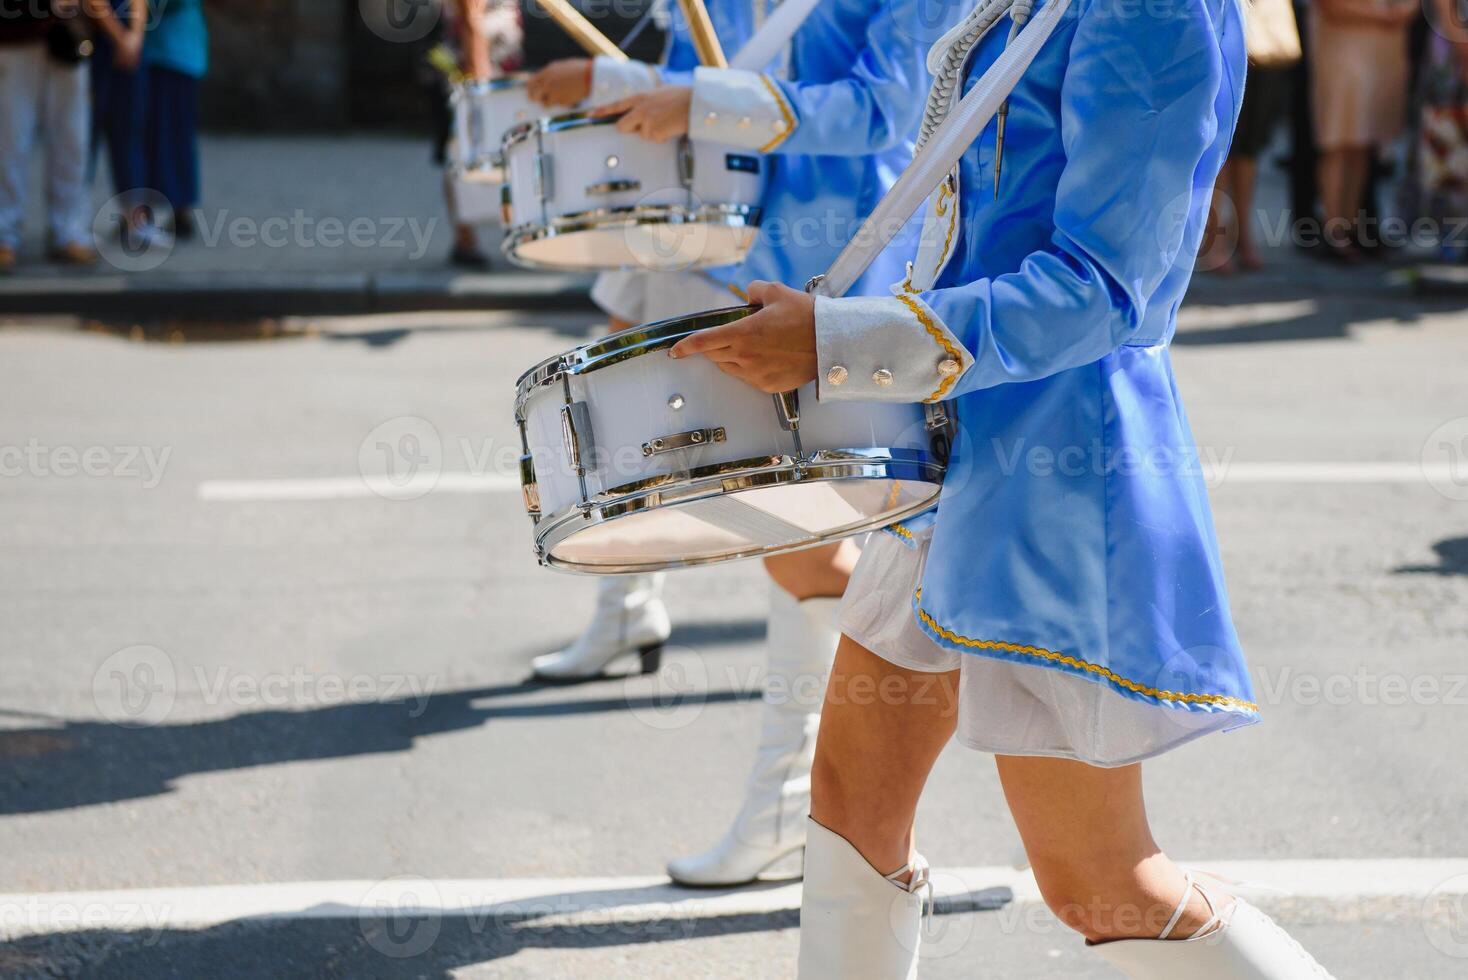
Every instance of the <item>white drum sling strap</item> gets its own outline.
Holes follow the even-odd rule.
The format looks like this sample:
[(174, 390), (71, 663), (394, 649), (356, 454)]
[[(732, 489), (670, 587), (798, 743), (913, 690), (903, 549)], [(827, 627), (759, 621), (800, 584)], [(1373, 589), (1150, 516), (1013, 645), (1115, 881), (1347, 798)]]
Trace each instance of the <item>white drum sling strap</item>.
[[(1071, 6), (1071, 0), (1049, 0), (1038, 14), (1009, 44), (996, 62), (936, 126), (905, 169), (823, 275), (813, 279), (807, 287), (827, 297), (843, 296), (929, 195), (950, 172), (999, 111)], [(1013, 0), (994, 0), (975, 9), (977, 14), (1019, 5)]]

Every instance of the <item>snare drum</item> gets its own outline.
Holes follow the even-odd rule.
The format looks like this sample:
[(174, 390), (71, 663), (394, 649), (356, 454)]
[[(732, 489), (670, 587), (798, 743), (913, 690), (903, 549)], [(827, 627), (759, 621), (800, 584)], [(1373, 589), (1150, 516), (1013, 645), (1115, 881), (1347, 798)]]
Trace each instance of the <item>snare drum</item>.
[(942, 406), (876, 403), (817, 403), (813, 385), (791, 394), (770, 397), (724, 373), (705, 357), (672, 360), (664, 352), (690, 333), (738, 320), (754, 310), (746, 307), (697, 314), (633, 328), (543, 362), (518, 379), (516, 417), (522, 441), (521, 476), (526, 506), (535, 526), (535, 550), (542, 564), (573, 571), (604, 574), (642, 572), (776, 554), (843, 538), (890, 524), (929, 508), (940, 494), (951, 430)]
[(529, 73), (516, 73), (489, 80), (471, 80), (455, 84), (450, 95), (454, 124), (448, 157), (456, 178), (465, 181), (498, 184), (504, 180), (501, 152), (504, 136), (513, 128), (543, 115), (545, 110), (530, 99), (527, 88)]
[(533, 267), (588, 270), (631, 268), (662, 271), (730, 265), (740, 262), (756, 238), (763, 179), (763, 158), (737, 148), (680, 139), (659, 144), (615, 129), (616, 116), (594, 119), (582, 111), (528, 123), (510, 130), (504, 141), (506, 254), (517, 263)]

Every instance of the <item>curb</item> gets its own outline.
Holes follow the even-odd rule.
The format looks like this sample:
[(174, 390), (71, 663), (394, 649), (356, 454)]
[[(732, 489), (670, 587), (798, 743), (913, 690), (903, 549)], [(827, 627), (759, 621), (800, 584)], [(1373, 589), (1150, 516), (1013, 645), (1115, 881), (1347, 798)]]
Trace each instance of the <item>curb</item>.
[(111, 318), (179, 317), (203, 319), (384, 313), (414, 310), (593, 309), (589, 294), (592, 279), (588, 276), (517, 272), (459, 273), (446, 270), (431, 272), (223, 274), (215, 273), (184, 273), (136, 275), (81, 273), (0, 277), (0, 312), (7, 314), (70, 314)]

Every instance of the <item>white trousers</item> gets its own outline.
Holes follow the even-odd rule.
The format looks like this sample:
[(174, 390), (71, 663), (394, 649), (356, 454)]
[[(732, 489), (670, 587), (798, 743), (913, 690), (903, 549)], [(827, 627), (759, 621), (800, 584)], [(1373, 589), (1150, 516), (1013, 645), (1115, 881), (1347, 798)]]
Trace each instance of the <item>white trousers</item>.
[(44, 42), (0, 46), (0, 245), (18, 247), (29, 173), (28, 162), (38, 133), (44, 146), (49, 243), (54, 247), (90, 241), (90, 189), (86, 178), (90, 121), (89, 64), (67, 66), (49, 58)]

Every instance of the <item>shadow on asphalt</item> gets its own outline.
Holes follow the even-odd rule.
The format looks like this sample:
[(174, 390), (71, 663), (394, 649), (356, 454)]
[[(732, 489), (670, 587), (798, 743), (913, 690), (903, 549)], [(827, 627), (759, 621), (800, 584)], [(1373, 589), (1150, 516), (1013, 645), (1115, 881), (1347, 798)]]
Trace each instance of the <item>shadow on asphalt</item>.
[[(92, 930), (31, 936), (11, 943), (0, 961), (0, 976), (33, 975), (98, 980), (130, 980), (146, 976), (208, 977), (214, 980), (268, 976), (276, 980), (371, 977), (386, 980), (447, 980), (464, 968), (510, 957), (526, 949), (600, 949), (797, 929), (800, 914), (794, 909), (709, 915), (693, 914), (710, 893), (660, 885), (645, 889), (621, 889), (605, 895), (605, 904), (598, 904), (598, 892), (540, 896), (523, 903), (535, 911), (444, 913), (406, 909), (361, 916), (351, 909), (313, 908), (318, 916), (340, 911), (343, 917), (282, 920), (238, 920), (205, 929)], [(996, 911), (1013, 901), (1010, 889), (997, 887), (946, 898), (933, 911), (937, 916)], [(592, 922), (571, 925), (554, 922), (570, 904), (592, 911)], [(767, 975), (787, 975), (794, 964), (772, 965)], [(636, 914), (618, 913), (619, 907), (641, 905)], [(647, 917), (647, 907), (667, 913), (659, 918)], [(753, 889), (784, 887), (783, 880)]]
[(1468, 576), (1468, 537), (1443, 540), (1434, 544), (1433, 549), (1438, 559), (1438, 565), (1402, 566), (1393, 570), (1394, 574), (1424, 574), (1444, 577), (1459, 576)]
[(1346, 339), (1356, 325), (1367, 322), (1412, 326), (1430, 315), (1460, 312), (1464, 305), (1464, 297), (1422, 296), (1386, 282), (1379, 272), (1370, 272), (1367, 289), (1363, 292), (1359, 277), (1341, 279), (1341, 273), (1312, 276), (1305, 280), (1279, 276), (1238, 276), (1227, 279), (1199, 276), (1187, 297), (1186, 306), (1223, 307), (1278, 304), (1284, 306), (1308, 300), (1316, 304), (1311, 312), (1264, 321), (1252, 320), (1237, 325), (1180, 329), (1171, 343), (1177, 346), (1196, 346)]
[[(400, 700), (344, 703), (289, 710), (257, 711), (198, 722), (129, 728), (103, 721), (58, 719), (39, 725), (0, 731), (0, 815), (46, 812), (170, 793), (174, 781), (187, 775), (265, 765), (410, 751), (418, 738), (469, 729), (497, 720), (640, 711), (665, 712), (689, 705), (718, 705), (760, 700), (758, 685), (743, 689), (697, 690), (674, 684), (660, 685), (649, 693), (631, 687), (654, 682), (613, 676), (567, 689), (524, 683), (467, 688)], [(704, 646), (731, 641), (728, 623), (682, 628), (673, 639), (687, 645), (705, 628)], [(733, 624), (739, 640), (763, 628), (756, 623)], [(0, 708), (0, 715), (30, 721), (39, 717), (26, 711)], [(594, 697), (601, 690), (612, 696)]]

